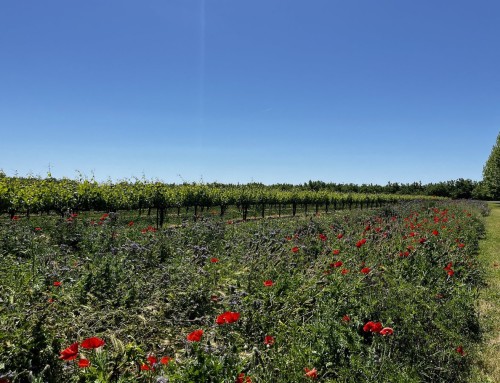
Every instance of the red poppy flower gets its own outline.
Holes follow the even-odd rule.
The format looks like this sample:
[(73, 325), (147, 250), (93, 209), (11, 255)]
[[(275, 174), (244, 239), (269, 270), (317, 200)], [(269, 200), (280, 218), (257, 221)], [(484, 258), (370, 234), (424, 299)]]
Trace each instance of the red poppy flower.
[(164, 365), (168, 364), (171, 361), (173, 361), (173, 358), (166, 356), (165, 356), (160, 359), (160, 363)]
[(371, 332), (378, 333), (382, 330), (382, 325), (380, 322), (376, 322), (370, 321), (366, 323), (363, 328), (363, 331), (367, 332)]
[(337, 255), (341, 252), (340, 251), (339, 249), (335, 249), (335, 251), (334, 249), (332, 253), (334, 254), (332, 255)]
[(291, 236), (287, 236), (285, 239), (288, 241), (292, 240), (292, 237)]
[(372, 327), (374, 324), (374, 322), (370, 321), (366, 323), (363, 327), (363, 331), (367, 332), (371, 331)]
[(216, 318), (216, 322), (218, 325), (222, 325), (228, 323), (228, 324), (236, 322), (240, 317), (240, 313), (234, 312), (229, 312), (229, 311), (222, 314), (221, 314)]
[(337, 235), (338, 240), (339, 239), (343, 238), (343, 234), (341, 233)]
[(428, 240), (425, 238), (420, 238), (419, 241), (420, 244), (422, 244), (426, 242)]
[(213, 256), (210, 260), (211, 263), (215, 263), (219, 262), (219, 259), (214, 257)]
[(199, 329), (198, 330), (194, 330), (194, 331), (187, 335), (187, 340), (191, 342), (198, 342), (200, 341), (203, 334), (203, 330)]
[(381, 330), (380, 330), (379, 334), (383, 336), (390, 335), (391, 335), (395, 332), (394, 331), (393, 329), (389, 327), (386, 327)]
[(86, 368), (90, 366), (90, 361), (86, 359), (80, 359), (78, 363), (78, 366), (81, 368)]
[(263, 282), (264, 286), (268, 287), (273, 286), (274, 282), (271, 280), (267, 280)]
[(157, 363), (157, 358), (155, 356), (151, 355), (147, 357), (147, 359), (150, 365), (153, 365)]
[(323, 234), (319, 234), (319, 239), (323, 241), (326, 241), (327, 240), (327, 236)]
[(372, 332), (379, 333), (381, 332), (379, 331), (381, 331), (383, 327), (381, 322), (375, 322), (373, 326), (372, 327)]
[(437, 230), (433, 230), (432, 234), (435, 236), (439, 235), (439, 232)]
[(146, 234), (148, 232), (154, 232), (152, 233), (156, 232), (156, 228), (152, 227), (154, 226), (149, 225), (147, 228), (141, 230), (141, 233)]
[(465, 353), (462, 346), (461, 345), (456, 348), (456, 352), (462, 356), (465, 356)]
[(142, 365), (141, 363), (140, 370), (142, 371), (146, 371), (151, 370), (151, 367), (148, 365), (144, 363)]
[(360, 272), (366, 275), (366, 274), (370, 273), (371, 269), (369, 267), (365, 267), (361, 269)]
[(98, 348), (106, 344), (105, 343), (101, 338), (95, 337), (90, 337), (92, 338), (88, 338), (82, 341), (81, 346), (82, 347), (86, 349), (93, 349)]
[(453, 263), (451, 262), (449, 262), (445, 268), (444, 266), (444, 270), (445, 270), (447, 271), (452, 269)]
[(109, 214), (108, 213), (104, 213), (100, 218), (101, 221), (104, 220), (109, 217)]
[(11, 218), (13, 221), (17, 221), (21, 218), (19, 216), (15, 215)]
[(450, 270), (449, 269), (447, 273), (449, 276), (453, 276), (455, 272), (453, 272), (455, 271), (451, 269)]
[(344, 268), (344, 269), (341, 270), (341, 274), (345, 275), (349, 273), (349, 270)]
[(37, 227), (33, 230), (37, 231), (41, 231), (43, 229), (41, 227)]
[(343, 262), (342, 261), (338, 261), (332, 264), (333, 266), (333, 267), (337, 268), (342, 266), (343, 264)]
[(299, 250), (300, 249), (296, 246), (291, 249), (291, 250), (293, 253), (297, 253)]
[(362, 246), (366, 243), (366, 239), (364, 238), (362, 239), (356, 243), (356, 247), (360, 248)]
[(316, 368), (310, 369), (306, 367), (305, 369), (304, 367), (305, 375), (305, 376), (310, 378), (313, 379), (317, 379), (318, 376)]
[(239, 373), (237, 377), (235, 383), (252, 383), (251, 379), (250, 377), (245, 375), (244, 373)]
[(343, 322), (349, 322), (351, 319), (347, 314), (343, 316), (342, 319)]
[(275, 342), (275, 337), (268, 335), (266, 335), (264, 339), (264, 344), (269, 345), (273, 345)]
[(53, 286), (60, 287), (61, 286), (61, 282), (59, 281), (55, 281), (54, 283), (53, 281)]
[(134, 224), (133, 220), (132, 222), (131, 220), (128, 224), (129, 227), (133, 226)]
[(76, 342), (72, 344), (67, 348), (60, 352), (60, 356), (59, 359), (66, 360), (72, 360), (76, 359), (78, 352), (78, 342)]
[(458, 243), (457, 247), (458, 246), (460, 248), (466, 247), (465, 246), (465, 244), (463, 243)]

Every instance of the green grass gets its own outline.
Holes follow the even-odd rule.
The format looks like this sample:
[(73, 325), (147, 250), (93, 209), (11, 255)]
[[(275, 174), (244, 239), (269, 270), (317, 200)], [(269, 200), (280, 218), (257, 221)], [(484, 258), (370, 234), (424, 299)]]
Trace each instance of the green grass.
[(500, 382), (500, 203), (488, 203), (491, 210), (490, 215), (485, 219), (486, 227), (486, 236), (480, 243), (479, 259), (484, 265), (486, 272), (486, 286), (481, 292), (479, 304), (482, 325), (485, 336), (485, 341), (479, 353), (480, 360), (476, 367), (476, 382)]

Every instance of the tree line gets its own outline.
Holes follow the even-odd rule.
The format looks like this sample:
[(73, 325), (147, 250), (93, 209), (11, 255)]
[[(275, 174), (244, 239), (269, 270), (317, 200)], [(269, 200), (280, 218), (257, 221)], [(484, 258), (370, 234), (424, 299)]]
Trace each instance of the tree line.
[(468, 179), (458, 178), (460, 179), (433, 183), (423, 184), (420, 182), (407, 183), (389, 182), (385, 185), (369, 184), (363, 184), (359, 185), (350, 183), (349, 184), (335, 183), (326, 183), (322, 181), (310, 181), (302, 185), (303, 188), (313, 190), (326, 190), (347, 193), (381, 193), (401, 195), (421, 195), (445, 197), (455, 199), (488, 199), (481, 190), (482, 182), (475, 181)]

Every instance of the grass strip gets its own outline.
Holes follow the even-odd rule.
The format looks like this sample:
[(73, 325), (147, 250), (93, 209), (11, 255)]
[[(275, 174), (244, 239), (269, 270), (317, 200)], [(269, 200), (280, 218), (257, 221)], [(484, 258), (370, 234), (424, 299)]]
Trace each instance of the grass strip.
[(476, 370), (474, 382), (489, 382), (500, 383), (500, 202), (491, 202), (489, 205), (491, 211), (485, 222), (486, 226), (486, 235), (484, 239), (480, 241), (479, 258), (481, 262), (485, 265), (486, 275), (486, 286), (481, 292), (479, 304), (482, 326), (484, 330), (485, 338), (484, 344), (479, 352), (480, 359), (475, 368)]

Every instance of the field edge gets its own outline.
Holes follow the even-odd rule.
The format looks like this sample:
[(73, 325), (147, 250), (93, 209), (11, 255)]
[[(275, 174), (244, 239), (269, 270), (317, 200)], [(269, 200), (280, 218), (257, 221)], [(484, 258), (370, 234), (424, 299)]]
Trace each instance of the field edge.
[(500, 300), (500, 202), (489, 202), (490, 213), (485, 220), (485, 227), (486, 231), (485, 236), (480, 242), (479, 247), (479, 259), (482, 263), (485, 271), (485, 286), (480, 293), (478, 305), (481, 324), (484, 335), (484, 340), (478, 351), (478, 359), (473, 368), (473, 376), (472, 383), (500, 383), (500, 308), (499, 304)]

